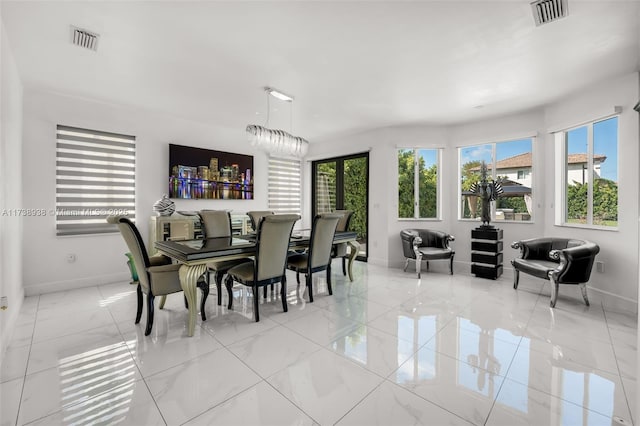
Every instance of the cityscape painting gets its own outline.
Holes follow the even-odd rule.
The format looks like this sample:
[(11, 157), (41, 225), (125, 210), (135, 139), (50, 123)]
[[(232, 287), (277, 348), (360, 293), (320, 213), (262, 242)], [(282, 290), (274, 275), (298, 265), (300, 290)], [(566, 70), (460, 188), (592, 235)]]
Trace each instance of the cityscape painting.
[(181, 199), (253, 199), (253, 156), (171, 144), (169, 144), (169, 197)]

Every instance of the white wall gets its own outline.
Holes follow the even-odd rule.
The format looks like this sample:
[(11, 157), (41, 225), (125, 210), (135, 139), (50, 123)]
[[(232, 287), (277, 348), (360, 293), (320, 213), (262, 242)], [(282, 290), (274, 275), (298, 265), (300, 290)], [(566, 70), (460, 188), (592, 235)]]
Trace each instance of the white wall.
[[(622, 112), (619, 118), (619, 149), (618, 154), (619, 188), (618, 231), (602, 231), (555, 226), (554, 219), (555, 209), (561, 206), (553, 206), (553, 194), (548, 194), (545, 222), (545, 234), (588, 239), (598, 243), (601, 250), (596, 260), (605, 262), (605, 273), (593, 273), (589, 284), (590, 288), (599, 290), (605, 299), (605, 304), (619, 306), (623, 309), (630, 304), (637, 304), (638, 296), (638, 258), (639, 254), (638, 239), (639, 160), (638, 135), (640, 134), (638, 113), (632, 109), (640, 97), (640, 87), (638, 81), (638, 74), (634, 73), (593, 86), (552, 105), (545, 109), (545, 120), (548, 130), (566, 126), (573, 126), (601, 117), (612, 112), (615, 106), (622, 106)], [(554, 179), (554, 164), (550, 160), (543, 163), (546, 186), (552, 187)], [(547, 146), (553, 143), (552, 135), (547, 135)], [(547, 158), (552, 158), (553, 152), (547, 150)], [(618, 297), (608, 297), (610, 293)]]
[(22, 270), (22, 217), (9, 214), (22, 207), (22, 189), (20, 183), (20, 177), (22, 161), (22, 112), (23, 92), (22, 85), (14, 59), (5, 31), (4, 24), (0, 21), (0, 151), (0, 295), (8, 297), (9, 309), (5, 311), (0, 311), (0, 355), (4, 353), (12, 334), (24, 296)]
[[(504, 232), (504, 266), (506, 275), (512, 275), (510, 260), (518, 255), (517, 251), (510, 248), (510, 243), (517, 240), (547, 235), (588, 239), (600, 244), (601, 250), (597, 260), (605, 262), (605, 273), (593, 272), (590, 284), (592, 299), (603, 300), (606, 306), (631, 311), (637, 311), (638, 287), (638, 180), (638, 146), (639, 122), (637, 114), (632, 108), (640, 97), (637, 72), (596, 85), (549, 106), (509, 116), (447, 127), (415, 126), (384, 128), (312, 144), (309, 156), (311, 160), (355, 153), (370, 149), (369, 239), (370, 245), (370, 263), (399, 267), (404, 264), (399, 235), (401, 228), (424, 227), (448, 231), (457, 238), (452, 245), (456, 251), (456, 269), (461, 273), (470, 273), (470, 231), (480, 224), (476, 221), (458, 221), (458, 164), (457, 147), (536, 136), (533, 151), (534, 160), (533, 185), (534, 208), (531, 223), (499, 223)], [(619, 150), (620, 191), (619, 196), (619, 231), (608, 231), (579, 228), (559, 227), (554, 225), (554, 139), (548, 130), (562, 125), (573, 126), (596, 118), (604, 111), (613, 111), (613, 106), (623, 106), (623, 111), (620, 117)], [(397, 220), (397, 147), (445, 147), (443, 158), (442, 221)], [(434, 263), (434, 267), (446, 269), (446, 265)], [(310, 168), (309, 163), (306, 169), (307, 181)], [(310, 193), (310, 185), (305, 189)]]
[[(24, 160), (22, 169), (24, 208), (55, 209), (55, 136), (57, 124), (127, 134), (136, 136), (136, 204), (137, 224), (146, 242), (148, 237), (148, 219), (153, 213), (152, 204), (167, 191), (169, 143), (254, 155), (255, 183), (256, 198), (252, 200), (176, 200), (176, 210), (229, 209), (238, 212), (266, 209), (267, 205), (267, 155), (262, 152), (254, 152), (247, 141), (244, 128), (228, 129), (123, 106), (108, 104), (36, 90), (26, 90), (24, 100)], [(120, 234), (79, 237), (55, 237), (55, 216), (29, 217), (25, 220), (24, 233), (24, 282), (26, 295), (37, 294), (66, 289), (129, 279), (124, 254), (127, 250)], [(69, 253), (77, 254), (76, 263), (67, 263), (64, 256)], [(28, 262), (36, 258), (38, 263)]]

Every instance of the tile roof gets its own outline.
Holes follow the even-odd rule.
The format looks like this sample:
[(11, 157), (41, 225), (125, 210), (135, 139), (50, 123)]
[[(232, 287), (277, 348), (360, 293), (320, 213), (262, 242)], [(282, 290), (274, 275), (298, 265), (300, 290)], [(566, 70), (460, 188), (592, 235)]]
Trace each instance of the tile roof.
[[(532, 167), (532, 152), (517, 155), (498, 161), (496, 165), (497, 169), (521, 168)], [(576, 164), (587, 163), (587, 153), (579, 153), (577, 154), (568, 154), (568, 164)], [(597, 163), (601, 163), (606, 160), (606, 156), (601, 154), (594, 154), (594, 161)], [(473, 171), (480, 171), (480, 166), (469, 169)], [(490, 171), (492, 169), (492, 165), (488, 163), (487, 167)]]

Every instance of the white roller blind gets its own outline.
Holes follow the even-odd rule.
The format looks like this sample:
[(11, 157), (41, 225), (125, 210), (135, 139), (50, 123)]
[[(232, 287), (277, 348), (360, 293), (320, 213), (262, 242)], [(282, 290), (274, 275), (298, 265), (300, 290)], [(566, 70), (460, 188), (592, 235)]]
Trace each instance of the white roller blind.
[(109, 214), (123, 214), (135, 221), (135, 137), (124, 135), (57, 125), (56, 159), (56, 231), (58, 236), (62, 236), (118, 232), (116, 227), (107, 223), (105, 219)]
[(301, 214), (301, 161), (293, 159), (270, 157), (269, 162), (268, 189), (268, 208), (278, 214)]

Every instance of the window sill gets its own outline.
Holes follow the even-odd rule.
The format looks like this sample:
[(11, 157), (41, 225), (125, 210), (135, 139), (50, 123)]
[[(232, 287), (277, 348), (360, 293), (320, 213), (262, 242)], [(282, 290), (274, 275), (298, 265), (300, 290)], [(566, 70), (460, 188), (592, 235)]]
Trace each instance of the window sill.
[[(514, 224), (524, 224), (531, 225), (536, 223), (533, 221), (528, 221), (508, 220), (492, 220), (490, 224), (495, 226), (496, 225), (505, 223)], [(477, 219), (473, 219), (459, 218), (458, 221), (465, 222), (472, 222), (481, 223), (481, 221)]]
[(397, 218), (397, 221), (402, 222), (416, 222), (420, 221), (420, 222), (424, 221), (433, 222), (441, 222), (442, 220), (443, 219), (435, 218)]
[(584, 229), (590, 230), (603, 231), (618, 232), (620, 228), (616, 227), (610, 227), (594, 225), (588, 225), (576, 224), (564, 223), (562, 224), (554, 224), (554, 226), (559, 227), (571, 228)]

